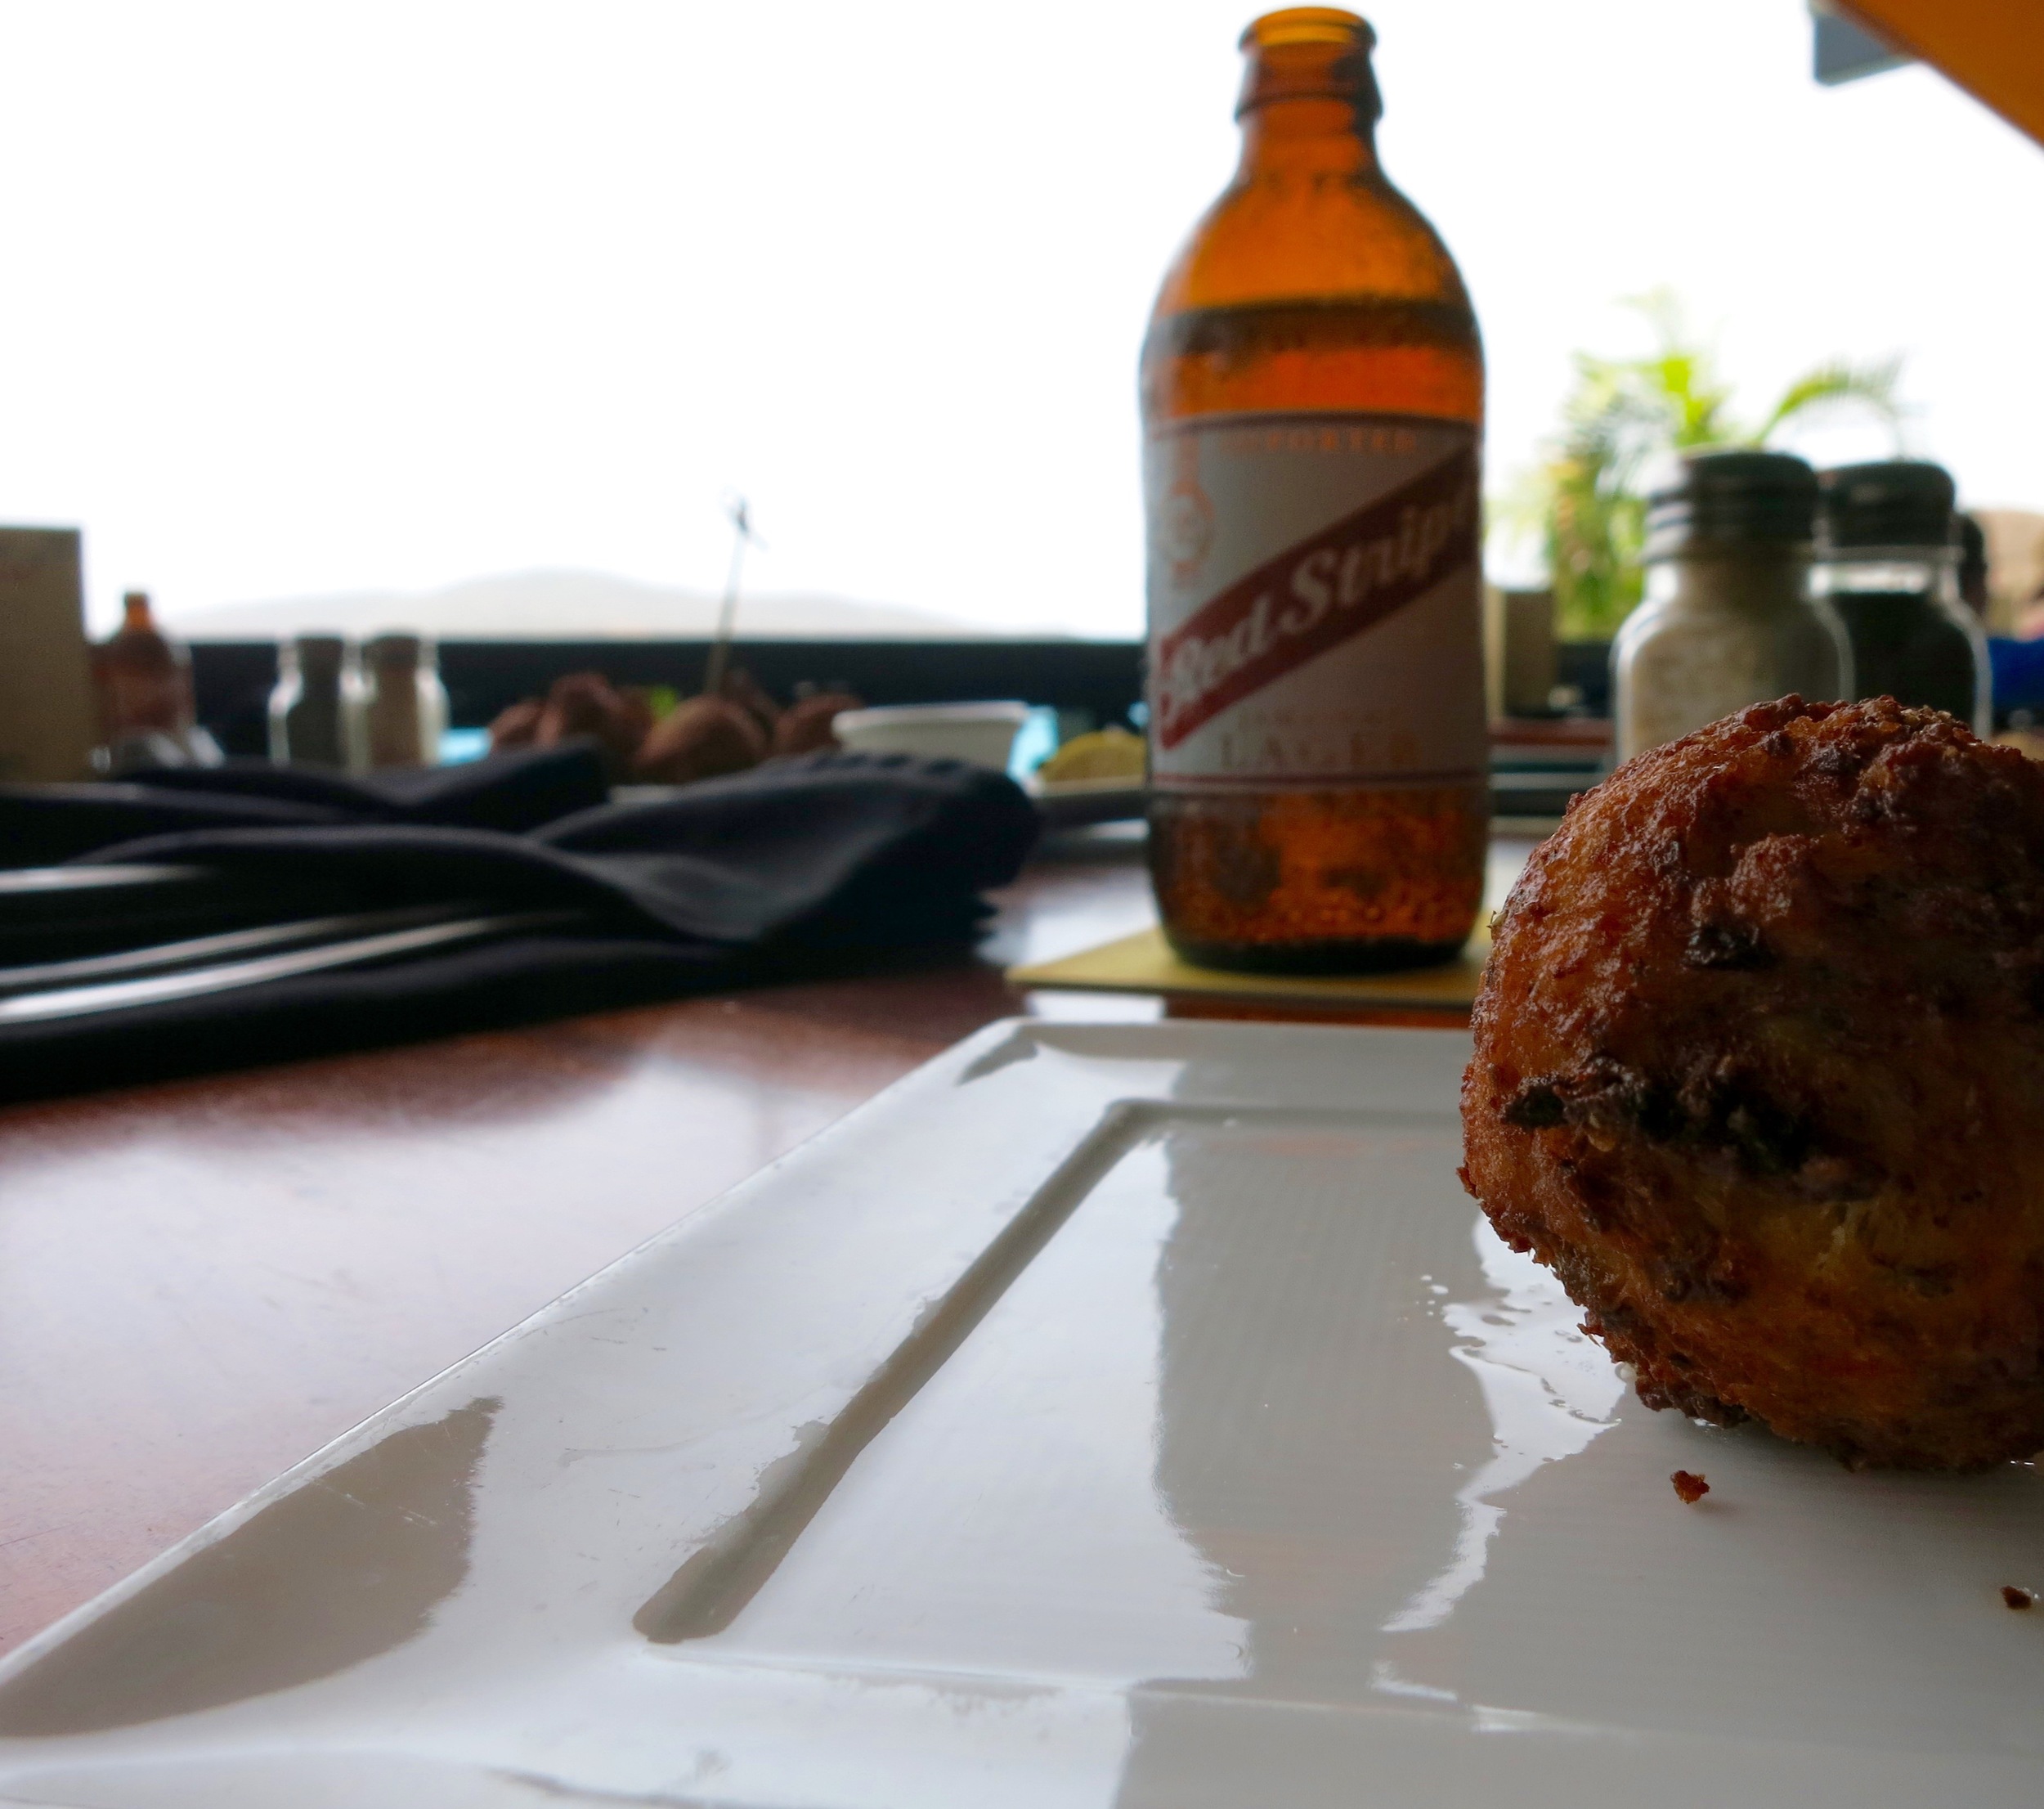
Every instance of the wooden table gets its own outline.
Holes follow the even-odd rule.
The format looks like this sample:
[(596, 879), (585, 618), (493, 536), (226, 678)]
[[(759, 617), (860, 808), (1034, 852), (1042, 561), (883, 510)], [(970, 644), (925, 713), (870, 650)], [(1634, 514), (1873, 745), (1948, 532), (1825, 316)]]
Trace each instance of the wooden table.
[(728, 994), (392, 1049), (0, 1111), (0, 1650), (19, 1642), (381, 1406), (440, 1371), (670, 1222), (768, 1163), (960, 1037), (997, 1017), (1156, 1017), (1159, 999), (1014, 993), (1000, 977), (1007, 963), (1051, 958), (1145, 927), (1153, 914), (1136, 840), (1108, 831), (1056, 843), (997, 899), (1001, 913), (978, 959), (919, 972)]

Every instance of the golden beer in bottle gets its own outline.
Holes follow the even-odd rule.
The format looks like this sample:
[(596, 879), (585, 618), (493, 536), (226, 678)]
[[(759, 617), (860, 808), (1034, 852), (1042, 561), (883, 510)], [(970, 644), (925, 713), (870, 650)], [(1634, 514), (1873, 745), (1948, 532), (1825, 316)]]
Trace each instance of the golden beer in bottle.
[(1240, 168), (1167, 273), (1143, 346), (1141, 376), (1148, 557), (1151, 870), (1166, 935), (1186, 959), (1226, 967), (1343, 972), (1415, 964), (1451, 957), (1473, 928), (1483, 890), (1489, 769), (1481, 663), (1479, 461), (1484, 378), (1477, 328), (1455, 264), (1429, 223), (1384, 177), (1373, 148), (1378, 102), (1369, 25), (1346, 11), (1303, 7), (1269, 14), (1247, 28)]

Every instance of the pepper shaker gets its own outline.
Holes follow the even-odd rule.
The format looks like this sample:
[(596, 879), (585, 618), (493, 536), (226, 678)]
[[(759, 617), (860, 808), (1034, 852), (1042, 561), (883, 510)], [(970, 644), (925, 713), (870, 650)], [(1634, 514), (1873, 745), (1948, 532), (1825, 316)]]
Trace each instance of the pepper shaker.
[(367, 696), (358, 649), (339, 635), (303, 635), (279, 645), (280, 678), (268, 700), (269, 754), (272, 761), (359, 771), (366, 763), (365, 711)]
[(1992, 733), (1991, 682), (1985, 636), (1978, 617), (1960, 597), (1954, 483), (1943, 468), (1928, 461), (1892, 460), (1841, 467), (1822, 474), (1813, 589), (1836, 613), (1851, 638), (1856, 696), (1891, 696), (1898, 703), (1944, 709), (1984, 737)]

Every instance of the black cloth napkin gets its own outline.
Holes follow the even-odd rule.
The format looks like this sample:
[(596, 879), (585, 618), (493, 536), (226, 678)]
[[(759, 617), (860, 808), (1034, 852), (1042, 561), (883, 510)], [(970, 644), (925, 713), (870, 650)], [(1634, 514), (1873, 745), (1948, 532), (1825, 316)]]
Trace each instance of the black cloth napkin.
[(553, 749), (523, 752), (451, 767), (401, 770), (357, 777), (254, 761), (155, 770), (127, 782), (100, 784), (0, 787), (0, 862), (9, 867), (58, 863), (143, 837), (219, 828), (406, 823), (522, 833), (605, 803), (608, 795), (600, 757), (590, 745), (572, 744)]
[[(277, 918), (463, 904), (482, 912), (563, 913), (546, 927), (395, 960), (83, 1017), (0, 1025), (0, 1097), (17, 1098), (490, 1027), (807, 972), (854, 970), (915, 949), (968, 944), (988, 913), (980, 891), (1013, 878), (1034, 838), (1038, 820), (1025, 795), (1005, 776), (949, 761), (832, 752), (772, 765), (645, 801), (609, 803), (595, 751), (576, 745), (447, 769), (354, 779), (254, 765), (164, 771), (119, 786), (0, 788), (0, 855), (10, 867), (74, 860), (197, 866), (222, 877), (247, 920), (249, 901), (275, 904)], [(0, 962), (40, 957), (7, 945), (0, 927)], [(132, 940), (165, 940), (138, 927)]]

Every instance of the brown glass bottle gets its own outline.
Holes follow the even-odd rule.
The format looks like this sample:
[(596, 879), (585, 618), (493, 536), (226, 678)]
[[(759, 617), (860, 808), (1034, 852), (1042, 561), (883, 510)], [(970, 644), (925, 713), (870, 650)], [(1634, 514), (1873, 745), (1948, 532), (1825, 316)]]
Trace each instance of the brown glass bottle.
[(154, 733), (179, 740), (192, 729), (195, 718), (189, 651), (161, 629), (153, 617), (148, 595), (137, 591), (123, 595), (123, 623), (110, 639), (93, 649), (92, 667), (105, 743), (111, 747), (127, 739)]
[(1473, 929), (1483, 888), (1488, 797), (1479, 611), (1478, 450), (1484, 391), (1480, 339), (1460, 276), (1439, 236), (1381, 173), (1372, 142), (1378, 105), (1367, 24), (1338, 9), (1307, 7), (1266, 15), (1246, 30), (1241, 166), (1166, 275), (1142, 351), (1141, 386), (1149, 546), (1151, 869), (1166, 934), (1181, 955), (1205, 965), (1333, 972), (1414, 964), (1451, 956)]

